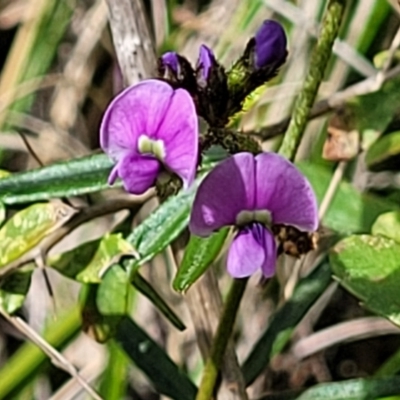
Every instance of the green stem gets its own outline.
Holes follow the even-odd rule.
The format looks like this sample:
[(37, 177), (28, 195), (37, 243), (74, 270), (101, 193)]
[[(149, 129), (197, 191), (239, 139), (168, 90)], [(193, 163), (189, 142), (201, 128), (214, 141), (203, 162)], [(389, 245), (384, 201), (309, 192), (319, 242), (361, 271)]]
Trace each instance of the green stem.
[(235, 279), (228, 294), (225, 305), (212, 345), (210, 355), (205, 365), (202, 378), (196, 399), (197, 400), (210, 400), (212, 397), (218, 375), (223, 359), (227, 345), (232, 333), (234, 324), (242, 296), (245, 290), (248, 279)]
[(345, 6), (345, 0), (330, 0), (323, 20), (321, 33), (318, 41), (311, 55), (310, 65), (308, 73), (302, 89), (294, 105), (294, 111), (287, 131), (284, 137), (279, 153), (290, 160), (294, 159), (308, 120), (309, 113), (314, 102), (321, 82), (323, 78), (328, 62), (330, 58), (334, 41), (337, 36), (342, 19)]
[[(47, 357), (34, 343), (25, 343), (7, 362), (0, 370), (0, 399), (6, 398), (11, 392), (22, 388), (24, 383), (30, 379), (39, 372), (39, 367), (46, 361)], [(45, 329), (44, 339), (53, 346), (59, 348), (63, 346), (75, 336), (79, 330), (81, 325), (81, 320), (79, 308), (74, 308), (66, 314), (66, 315), (50, 325)]]

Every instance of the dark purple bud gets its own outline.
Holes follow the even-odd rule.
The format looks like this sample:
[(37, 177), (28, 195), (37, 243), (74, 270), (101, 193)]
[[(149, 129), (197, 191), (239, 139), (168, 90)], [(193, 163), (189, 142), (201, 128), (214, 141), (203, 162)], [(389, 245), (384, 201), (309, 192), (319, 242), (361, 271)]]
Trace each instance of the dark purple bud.
[(287, 53), (286, 47), (287, 43), (286, 35), (284, 29), (278, 22), (271, 20), (265, 20), (255, 36), (255, 68), (260, 69), (272, 65), (281, 65), (285, 60)]
[(164, 67), (168, 67), (171, 70), (177, 75), (178, 75), (179, 65), (178, 53), (172, 51), (166, 53), (162, 55), (161, 59), (161, 63), (162, 63)]
[(175, 52), (171, 51), (164, 54), (159, 58), (158, 65), (158, 76), (164, 80), (170, 83), (173, 87), (178, 88), (178, 87), (183, 88), (193, 94), (196, 89), (196, 82), (195, 73), (193, 69), (188, 60), (184, 57)]
[(200, 46), (199, 56), (197, 64), (197, 69), (198, 75), (202, 80), (207, 81), (209, 77), (211, 68), (217, 64), (215, 58), (215, 57), (211, 49), (204, 45)]

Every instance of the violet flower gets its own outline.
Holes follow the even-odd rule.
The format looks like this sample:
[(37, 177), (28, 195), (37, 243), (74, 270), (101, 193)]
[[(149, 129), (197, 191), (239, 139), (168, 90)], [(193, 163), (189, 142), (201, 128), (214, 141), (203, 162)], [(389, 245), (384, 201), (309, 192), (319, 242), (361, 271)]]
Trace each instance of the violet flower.
[(164, 171), (173, 172), (181, 178), (186, 189), (194, 181), (198, 159), (198, 122), (195, 108), (192, 98), (186, 90), (182, 89), (175, 90), (167, 83), (152, 79), (143, 81), (126, 89), (113, 100), (104, 114), (100, 130), (100, 143), (102, 148), (116, 163), (110, 174), (108, 181), (111, 185), (118, 177), (122, 179), (125, 189), (129, 192), (135, 194), (141, 194), (154, 185), (160, 173)]
[(315, 195), (308, 181), (292, 163), (276, 153), (262, 153), (256, 156), (249, 153), (239, 153), (224, 161), (211, 171), (198, 188), (193, 207), (189, 226), (192, 233), (205, 237), (224, 226), (234, 225), (239, 229), (228, 251), (227, 268), (232, 277), (240, 278), (249, 276), (260, 268), (264, 276), (269, 277), (274, 274), (277, 255), (276, 243), (270, 228), (275, 224), (290, 225), (305, 231), (315, 231), (318, 225), (317, 206)]
[(278, 22), (271, 20), (265, 20), (255, 35), (255, 65), (257, 69), (276, 65), (279, 67), (285, 60), (287, 53), (286, 47), (287, 43), (285, 31)]

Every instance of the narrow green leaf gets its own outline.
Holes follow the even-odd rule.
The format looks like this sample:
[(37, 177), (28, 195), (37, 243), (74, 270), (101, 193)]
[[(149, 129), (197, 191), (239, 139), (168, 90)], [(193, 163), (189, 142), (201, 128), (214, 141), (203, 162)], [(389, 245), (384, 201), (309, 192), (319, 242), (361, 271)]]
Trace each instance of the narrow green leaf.
[(30, 265), (19, 269), (6, 276), (0, 283), (0, 307), (9, 314), (12, 314), (20, 308), (21, 308), (25, 300), (25, 298), (30, 286), (31, 278), (34, 269), (32, 265)]
[(77, 275), (86, 268), (93, 258), (100, 245), (101, 239), (98, 239), (81, 244), (77, 247), (63, 253), (52, 256), (47, 258), (47, 265), (55, 269), (59, 272), (65, 276), (72, 279), (76, 279)]
[(4, 266), (14, 260), (18, 258), (38, 244), (41, 240), (53, 230), (72, 216), (74, 211), (69, 207), (64, 204), (58, 203), (43, 203), (33, 205), (17, 213), (9, 220), (8, 220), (0, 230), (0, 267)]
[(173, 282), (173, 288), (181, 293), (187, 291), (192, 284), (202, 275), (219, 254), (224, 244), (229, 231), (229, 229), (225, 228), (215, 233), (211, 236), (207, 238), (202, 238), (192, 235), (186, 248), (182, 262), (180, 267)]
[(182, 321), (164, 300), (146, 280), (136, 271), (131, 282), (134, 287), (150, 300), (159, 311), (178, 329), (183, 331), (186, 327)]
[(163, 203), (142, 222), (139, 226), (134, 229), (127, 239), (137, 251), (139, 255), (138, 259), (130, 262), (130, 267), (135, 268), (145, 263), (168, 246), (183, 230), (188, 224), (190, 208), (194, 197), (194, 188), (189, 191), (181, 192), (175, 196), (171, 197)]
[[(56, 163), (42, 168), (14, 174), (0, 180), (0, 200), (6, 204), (12, 205), (13, 204), (46, 200), (52, 198), (75, 196), (94, 192), (108, 188), (107, 179), (113, 162), (104, 154), (97, 154), (64, 162)], [(116, 182), (115, 187), (121, 185)]]
[(133, 321), (129, 318), (125, 317), (118, 326), (116, 337), (116, 341), (118, 342), (138, 368), (144, 372), (154, 385), (158, 393), (163, 394), (175, 400), (194, 400), (197, 390), (195, 386), (189, 378), (184, 374), (161, 348)]
[(285, 303), (283, 307), (276, 312), (268, 327), (262, 336), (257, 342), (242, 367), (246, 385), (251, 384), (266, 367), (269, 363), (272, 356), (286, 344), (283, 339), (290, 340), (286, 332), (290, 329), (294, 329), (317, 298), (325, 291), (331, 280), (331, 272), (329, 264), (325, 259), (310, 275), (300, 280), (290, 300)]
[(382, 397), (400, 394), (400, 377), (396, 376), (394, 377), (379, 379), (357, 379), (341, 382), (337, 382), (320, 384), (308, 389), (299, 396), (296, 400), (318, 400), (322, 399), (337, 400), (353, 400), (376, 399)]
[(131, 309), (134, 293), (133, 287), (131, 286), (129, 277), (126, 271), (120, 266), (116, 264), (107, 270), (98, 288), (96, 301), (99, 312), (103, 315), (108, 316), (121, 316), (128, 315)]
[(334, 272), (342, 285), (361, 300), (366, 307), (375, 312), (386, 317), (394, 323), (400, 326), (400, 305), (399, 300), (400, 264), (400, 244), (390, 239), (383, 237), (368, 235), (355, 235), (346, 238), (338, 243), (332, 250), (330, 256), (330, 261)]
[(132, 245), (124, 239), (121, 234), (112, 234), (110, 235), (105, 235), (100, 242), (95, 254), (85, 268), (76, 275), (76, 279), (84, 283), (98, 283), (102, 282), (102, 276), (112, 264), (118, 263), (122, 256), (134, 256), (137, 254)]
[(377, 139), (371, 146), (368, 150), (366, 156), (365, 160), (367, 164), (368, 168), (374, 171), (389, 170), (400, 170), (400, 163), (399, 159), (400, 151), (400, 131), (396, 131), (385, 135)]
[[(338, 232), (346, 234), (353, 233), (365, 233), (370, 232), (372, 225), (380, 214), (390, 211), (399, 210), (399, 206), (395, 203), (379, 197), (372, 195), (360, 193), (347, 182), (341, 182), (326, 214), (323, 219), (324, 225)], [(319, 165), (305, 162), (297, 163), (298, 167), (309, 180), (320, 204), (325, 194), (332, 176), (330, 172)]]
[(385, 213), (379, 216), (372, 227), (371, 233), (374, 235), (381, 235), (392, 239), (399, 243), (400, 243), (400, 211), (391, 212)]

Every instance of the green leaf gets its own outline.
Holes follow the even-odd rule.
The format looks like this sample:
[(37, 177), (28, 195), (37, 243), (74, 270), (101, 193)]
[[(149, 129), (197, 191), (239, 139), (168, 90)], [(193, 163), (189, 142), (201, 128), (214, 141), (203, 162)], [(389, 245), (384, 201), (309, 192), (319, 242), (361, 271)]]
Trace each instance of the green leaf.
[(346, 381), (320, 384), (308, 389), (295, 399), (300, 400), (317, 400), (321, 399), (338, 400), (352, 400), (375, 399), (379, 397), (383, 397), (400, 394), (400, 377), (394, 377), (379, 379), (356, 379)]
[(52, 256), (47, 259), (47, 265), (55, 269), (59, 272), (65, 276), (72, 279), (76, 279), (77, 275), (86, 268), (93, 258), (97, 251), (101, 241), (101, 239), (97, 239), (82, 244), (77, 247), (63, 253)]
[(102, 315), (109, 316), (121, 316), (128, 315), (131, 309), (134, 293), (133, 287), (131, 286), (129, 277), (126, 271), (120, 265), (114, 265), (107, 270), (99, 286), (96, 301), (99, 311)]
[(21, 308), (25, 300), (25, 298), (30, 286), (31, 278), (34, 269), (32, 265), (28, 265), (13, 272), (8, 275), (1, 281), (0, 288), (0, 307), (9, 314), (11, 314)]
[(131, 284), (152, 302), (159, 311), (178, 329), (181, 330), (187, 329), (182, 321), (163, 299), (145, 279), (137, 272), (136, 272), (133, 277)]
[(135, 364), (144, 372), (154, 385), (158, 393), (163, 394), (175, 400), (194, 400), (196, 395), (197, 389), (190, 379), (184, 374), (161, 348), (133, 321), (129, 318), (125, 317), (118, 326), (116, 340)]
[[(46, 200), (52, 198), (75, 196), (94, 192), (108, 188), (107, 179), (113, 162), (104, 154), (98, 154), (63, 162), (57, 163), (41, 168), (20, 173), (13, 174), (7, 178), (0, 179), (0, 200), (6, 204), (12, 205), (13, 204)], [(116, 183), (115, 187), (121, 185)]]
[(202, 275), (219, 254), (224, 244), (229, 231), (229, 228), (224, 228), (207, 238), (202, 238), (192, 235), (186, 248), (183, 259), (175, 278), (173, 282), (173, 288), (181, 293), (187, 291), (192, 284)]
[(373, 171), (392, 170), (400, 170), (400, 164), (399, 160), (400, 150), (400, 131), (396, 131), (382, 136), (375, 141), (370, 147), (367, 152), (365, 160), (369, 169)]
[[(383, 213), (388, 211), (399, 210), (399, 206), (395, 203), (373, 195), (361, 193), (356, 190), (347, 182), (341, 182), (326, 214), (323, 219), (324, 225), (340, 233), (348, 234), (353, 233), (365, 233), (370, 232), (372, 225), (378, 216)], [(320, 204), (325, 194), (330, 182), (332, 175), (329, 171), (319, 165), (305, 162), (300, 162), (297, 166), (309, 180), (316, 194), (319, 204)]]
[(390, 239), (383, 237), (368, 235), (353, 235), (339, 242), (332, 250), (330, 256), (333, 271), (342, 285), (361, 300), (366, 307), (375, 312), (386, 317), (394, 323), (400, 326), (400, 312), (399, 293), (400, 271), (400, 244)]
[(394, 212), (390, 212), (380, 215), (377, 219), (372, 227), (371, 233), (374, 235), (381, 235), (392, 239), (399, 243), (400, 243), (400, 211), (396, 211)]
[(246, 385), (251, 384), (266, 367), (271, 359), (271, 357), (283, 348), (285, 344), (284, 340), (288, 341), (289, 337), (287, 333), (290, 329), (294, 329), (317, 298), (324, 292), (331, 280), (331, 272), (329, 264), (325, 260), (306, 277), (300, 280), (292, 296), (275, 314), (268, 327), (262, 336), (257, 342), (243, 365), (242, 369)]
[(18, 258), (38, 244), (44, 237), (71, 217), (74, 211), (69, 207), (61, 203), (44, 203), (33, 205), (17, 213), (9, 220), (8, 220), (0, 230), (0, 267), (4, 266)]
[[(110, 266), (110, 265), (118, 263), (122, 256), (135, 256), (137, 253), (130, 243), (123, 239), (122, 234), (113, 234), (109, 235), (105, 235), (100, 242), (95, 254), (91, 260), (82, 271), (81, 271), (76, 275), (76, 279), (84, 283), (98, 283), (102, 282), (102, 277)], [(90, 250), (88, 246), (86, 250)]]
[(130, 262), (130, 267), (134, 269), (148, 261), (168, 246), (183, 230), (187, 226), (189, 219), (189, 214), (194, 195), (194, 188), (189, 191), (181, 192), (175, 196), (170, 198), (163, 203), (142, 222), (139, 226), (134, 229), (127, 239), (137, 251), (139, 255), (138, 259)]

